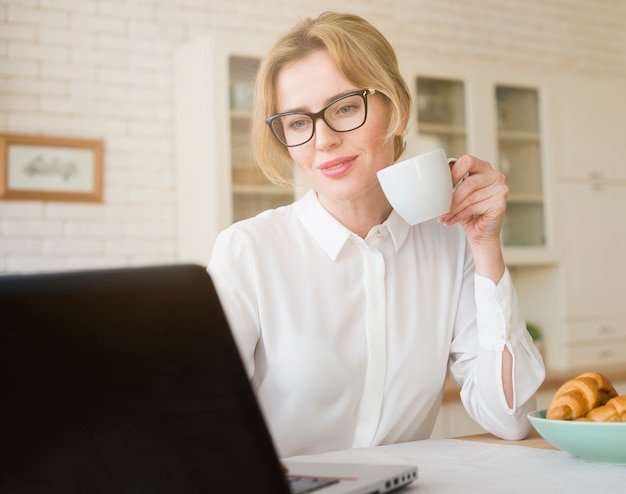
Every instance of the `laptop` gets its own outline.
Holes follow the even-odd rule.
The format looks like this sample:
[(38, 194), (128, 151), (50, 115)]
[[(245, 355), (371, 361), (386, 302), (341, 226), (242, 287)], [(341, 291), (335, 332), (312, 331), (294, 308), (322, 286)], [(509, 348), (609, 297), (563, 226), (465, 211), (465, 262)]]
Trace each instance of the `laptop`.
[(293, 462), (286, 476), (256, 400), (209, 274), (198, 265), (172, 265), (30, 274), (0, 275), (0, 374), (2, 382), (2, 458), (0, 465), (0, 491), (15, 493), (230, 493), (291, 494), (302, 483), (306, 491), (327, 484), (318, 494), (390, 492), (417, 479), (416, 466), (313, 464)]

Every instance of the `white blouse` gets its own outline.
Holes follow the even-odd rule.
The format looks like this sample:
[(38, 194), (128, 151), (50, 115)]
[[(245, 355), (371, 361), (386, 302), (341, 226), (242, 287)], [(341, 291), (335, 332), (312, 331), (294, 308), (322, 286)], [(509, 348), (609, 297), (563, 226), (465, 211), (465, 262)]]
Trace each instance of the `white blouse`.
[[(508, 270), (498, 285), (474, 272), (473, 260), (461, 226), (445, 226), (434, 220), (411, 227), (394, 212), (363, 239), (346, 229), (323, 208), (312, 190), (295, 203), (234, 224), (217, 236), (208, 270), (213, 278), (242, 357), (281, 457), (429, 438), (436, 419), (448, 370), (461, 387), (461, 398), (470, 416), (492, 434), (509, 439), (525, 437), (530, 427), (525, 415), (535, 407), (535, 393), (545, 374), (542, 359), (526, 330)], [(501, 356), (505, 344), (513, 355), (514, 407), (508, 408), (502, 386)]]

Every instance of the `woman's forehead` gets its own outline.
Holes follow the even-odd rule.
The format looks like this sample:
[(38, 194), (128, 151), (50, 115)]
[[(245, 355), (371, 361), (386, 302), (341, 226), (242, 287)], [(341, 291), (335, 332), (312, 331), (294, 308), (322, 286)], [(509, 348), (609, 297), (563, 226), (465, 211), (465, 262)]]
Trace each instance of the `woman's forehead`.
[(276, 79), (275, 94), (278, 112), (293, 111), (316, 111), (324, 106), (337, 97), (350, 91), (357, 89), (340, 70), (330, 54), (327, 50), (318, 50), (307, 55), (284, 66), (278, 73)]

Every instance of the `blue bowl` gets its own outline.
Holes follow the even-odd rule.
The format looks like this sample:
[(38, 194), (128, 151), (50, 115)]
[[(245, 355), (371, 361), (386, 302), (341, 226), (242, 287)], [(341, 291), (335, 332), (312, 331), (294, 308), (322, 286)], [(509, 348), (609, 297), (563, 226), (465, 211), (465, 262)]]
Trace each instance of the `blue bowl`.
[(546, 408), (529, 413), (527, 418), (539, 434), (548, 442), (559, 449), (570, 453), (591, 462), (618, 465), (626, 465), (626, 422), (593, 422), (546, 419)]

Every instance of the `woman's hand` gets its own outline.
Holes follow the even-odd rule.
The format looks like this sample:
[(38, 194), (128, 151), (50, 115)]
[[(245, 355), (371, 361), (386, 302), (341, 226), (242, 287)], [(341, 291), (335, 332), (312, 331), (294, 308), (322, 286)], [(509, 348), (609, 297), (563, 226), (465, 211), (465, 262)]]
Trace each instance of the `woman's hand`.
[(446, 225), (458, 223), (464, 228), (475, 258), (477, 272), (492, 279), (497, 284), (504, 270), (500, 241), (500, 237), (506, 208), (506, 200), (508, 193), (508, 188), (503, 174), (496, 170), (487, 162), (469, 155), (464, 155), (451, 165), (453, 183), (458, 184), (453, 194), (450, 212), (438, 219)]

